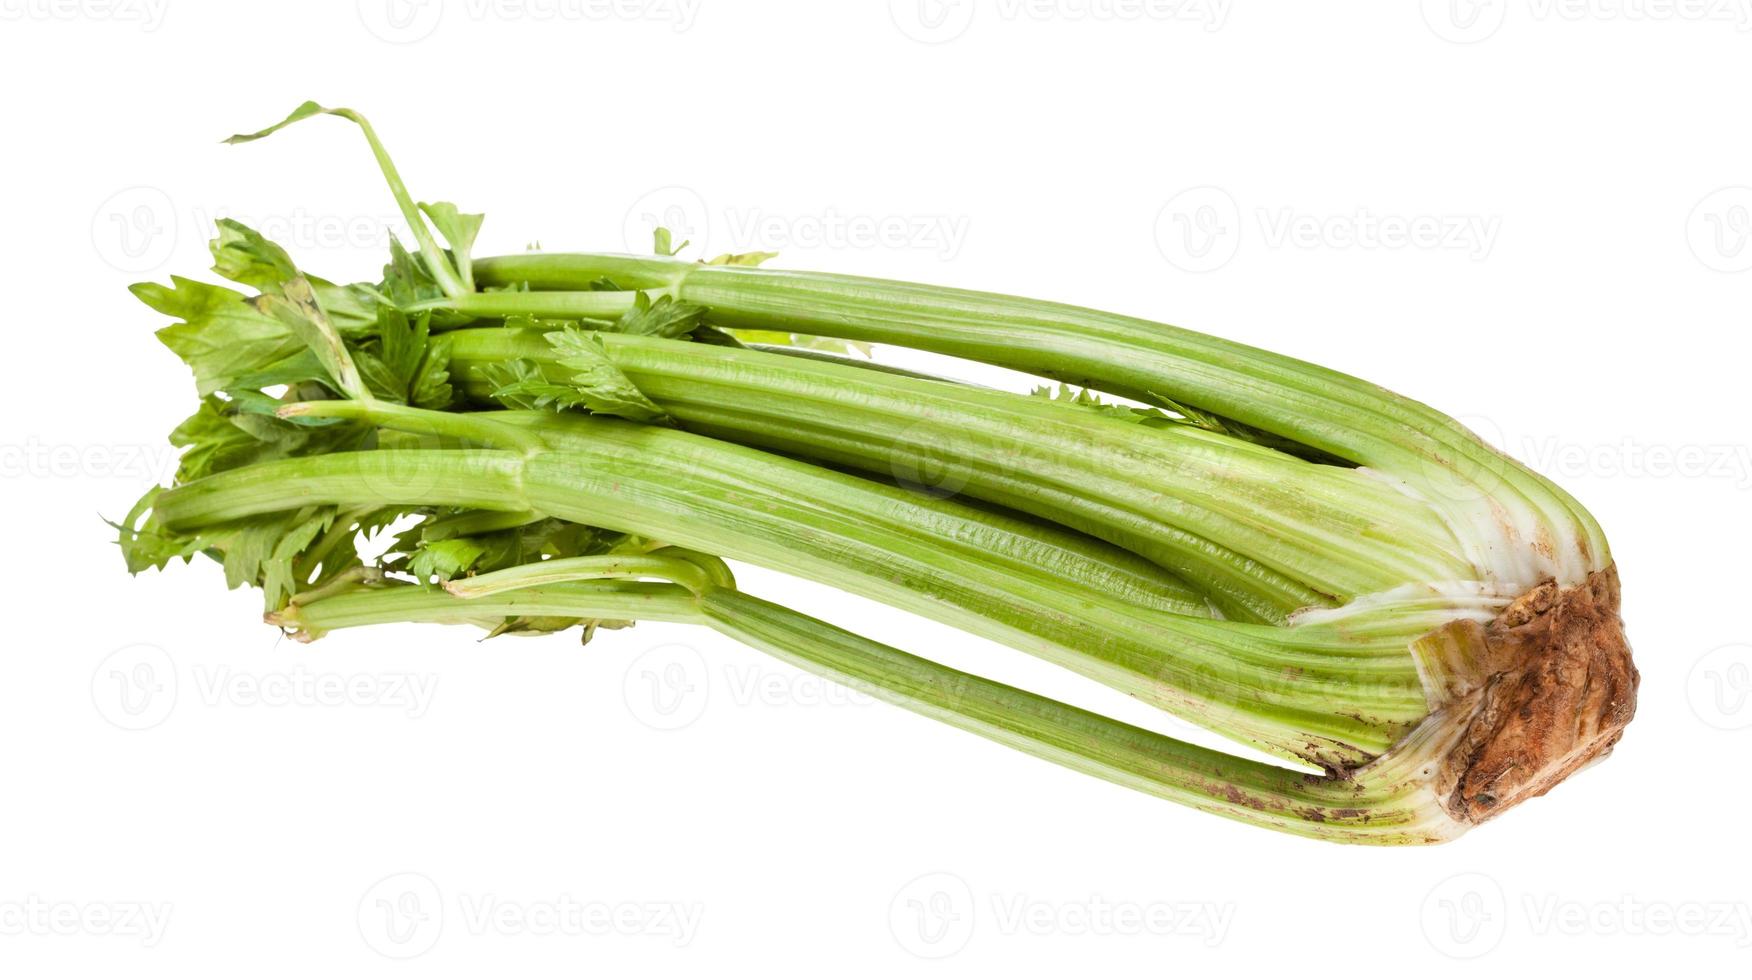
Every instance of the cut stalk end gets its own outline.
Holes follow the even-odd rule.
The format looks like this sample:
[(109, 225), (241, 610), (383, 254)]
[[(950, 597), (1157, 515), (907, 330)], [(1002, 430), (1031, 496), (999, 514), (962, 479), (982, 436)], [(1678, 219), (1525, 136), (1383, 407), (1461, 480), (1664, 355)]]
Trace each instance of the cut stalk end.
[(1436, 774), (1435, 789), (1448, 815), (1465, 824), (1478, 824), (1545, 792), (1578, 770), (1609, 753), (1634, 714), (1639, 677), (1619, 618), (1619, 581), (1613, 565), (1566, 589), (1548, 581), (1518, 598), (1490, 623), (1457, 620), (1418, 643), (1414, 649), (1426, 674), (1448, 700), (1436, 712), (1455, 737)]

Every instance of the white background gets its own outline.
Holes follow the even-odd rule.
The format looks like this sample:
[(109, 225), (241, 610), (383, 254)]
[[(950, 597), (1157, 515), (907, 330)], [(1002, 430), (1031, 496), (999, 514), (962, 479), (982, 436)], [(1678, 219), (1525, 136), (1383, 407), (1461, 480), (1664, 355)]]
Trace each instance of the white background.
[[(4, 310), (5, 644), (0, 700), (6, 794), (0, 813), (0, 971), (8, 976), (465, 975), (587, 976), (818, 975), (1333, 975), (1375, 971), (1745, 975), (1752, 953), (1745, 762), (1752, 747), (1752, 632), (1748, 628), (1748, 294), (1752, 265), (1752, 32), (1748, 3), (1510, 0), (1362, 4), (947, 1), (852, 2), (370, 0), (291, 4), (126, 0), (0, 0)], [(163, 320), (127, 295), (130, 281), (204, 272), (210, 220), (243, 217), (284, 241), (305, 267), (335, 279), (375, 277), (393, 209), (355, 129), (325, 118), (243, 148), (217, 140), (274, 121), (306, 97), (362, 109), (380, 126), (416, 195), (488, 213), (480, 254), (544, 246), (643, 251), (646, 217), (661, 214), (710, 250), (776, 248), (785, 264), (1028, 293), (1156, 317), (1323, 361), (1439, 405), (1576, 492), (1612, 535), (1643, 682), (1640, 714), (1613, 758), (1500, 821), (1442, 848), (1377, 851), (1276, 836), (1131, 793), (817, 684), (728, 641), (680, 626), (478, 644), (466, 630), (426, 627), (363, 629), (299, 647), (259, 622), (255, 593), (228, 593), (211, 562), (129, 580), (102, 524), (172, 468), (163, 436), (193, 403), (186, 371), (151, 336)], [(745, 569), (746, 587), (916, 650), (1183, 735), (1120, 697), (993, 646), (805, 584)], [(659, 711), (650, 684), (679, 676), (681, 700)], [(546, 919), (567, 903), (590, 914), (578, 928)]]

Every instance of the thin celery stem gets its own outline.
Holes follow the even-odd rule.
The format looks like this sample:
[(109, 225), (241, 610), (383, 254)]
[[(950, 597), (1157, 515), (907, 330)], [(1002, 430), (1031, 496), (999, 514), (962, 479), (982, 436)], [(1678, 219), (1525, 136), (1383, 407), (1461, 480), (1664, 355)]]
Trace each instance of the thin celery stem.
[(403, 215), (409, 225), (435, 279), (446, 294), (455, 297), (474, 293), (474, 282), (459, 280), (447, 256), (437, 242), (388, 153), (372, 126), (361, 114), (349, 109), (335, 109), (332, 113), (355, 122), (361, 129)]
[(1432, 843), (1456, 831), (1421, 786), (1312, 775), (1235, 757), (1140, 728), (895, 649), (767, 601), (728, 589), (713, 588), (698, 597), (678, 587), (618, 582), (577, 582), (512, 590), (481, 598), (460, 598), (435, 588), (409, 585), (362, 589), (287, 609), (276, 618), (280, 625), (314, 635), (335, 629), (395, 622), (422, 622), (487, 625), (502, 617), (535, 616), (583, 619), (639, 619), (705, 625), (797, 667), (912, 711), (1071, 769), (1231, 819), (1319, 839), (1364, 844)]
[(266, 137), (289, 125), (317, 114), (333, 115), (353, 122), (360, 128), (399, 209), (410, 227), (431, 274), (447, 296), (458, 297), (473, 293), (474, 282), (459, 279), (443, 249), (439, 245), (374, 128), (363, 115), (351, 109), (322, 107), (312, 101), (303, 104), (281, 122), (251, 134), (241, 134), (230, 137), (226, 143), (245, 143)]
[[(518, 316), (565, 319), (613, 319), (633, 308), (638, 291), (604, 291), (536, 292), (505, 291), (501, 292), (471, 293), (413, 303), (404, 308), (409, 312), (443, 309), (478, 317), (500, 318)], [(650, 291), (647, 295), (656, 295), (662, 291)]]
[(221, 472), (165, 491), (153, 503), (154, 517), (170, 528), (195, 528), (315, 504), (353, 508), (410, 505), (518, 512), (530, 509), (522, 485), (524, 459), (520, 454), (499, 450), (432, 450), (361, 451), (268, 461)]
[(433, 412), (395, 403), (372, 400), (328, 400), (290, 403), (278, 409), (276, 414), (283, 418), (326, 418), (362, 421), (381, 427), (412, 429), (420, 433), (453, 438), (499, 448), (535, 451), (547, 447), (541, 440), (526, 429), (504, 423), (478, 413)]
[(462, 599), (438, 587), (406, 584), (362, 588), (293, 604), (269, 617), (271, 621), (285, 628), (316, 635), (336, 629), (401, 622), (430, 622), (489, 626), (503, 617), (545, 617), (655, 621), (692, 624), (705, 622), (693, 592), (676, 585), (607, 580), (559, 583), (529, 587), (479, 598)]
[(1434, 806), (1433, 795), (1315, 776), (1231, 756), (1139, 728), (910, 654), (746, 594), (718, 589), (702, 597), (702, 609), (712, 627), (787, 662), (867, 692), (885, 701), (1073, 769), (1228, 818), (1318, 838), (1359, 843), (1436, 842), (1453, 831)]
[(707, 571), (688, 559), (657, 553), (648, 554), (608, 555), (556, 558), (451, 581), (444, 586), (447, 591), (462, 598), (477, 598), (531, 586), (600, 579), (661, 578), (697, 594), (717, 585)]

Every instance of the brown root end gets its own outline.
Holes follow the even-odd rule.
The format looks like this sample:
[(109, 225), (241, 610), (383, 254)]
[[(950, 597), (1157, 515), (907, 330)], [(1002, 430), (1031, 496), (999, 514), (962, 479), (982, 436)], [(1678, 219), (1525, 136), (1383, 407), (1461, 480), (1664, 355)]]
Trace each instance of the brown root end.
[(1454, 819), (1475, 825), (1546, 791), (1582, 767), (1610, 752), (1634, 714), (1639, 677), (1619, 617), (1619, 581), (1614, 566), (1590, 575), (1582, 584), (1564, 589), (1549, 581), (1520, 597), (1490, 624), (1456, 623), (1449, 627), (1476, 653), (1481, 668), (1475, 688), (1465, 697), (1472, 705), (1462, 734), (1443, 762), (1436, 785), (1444, 807)]

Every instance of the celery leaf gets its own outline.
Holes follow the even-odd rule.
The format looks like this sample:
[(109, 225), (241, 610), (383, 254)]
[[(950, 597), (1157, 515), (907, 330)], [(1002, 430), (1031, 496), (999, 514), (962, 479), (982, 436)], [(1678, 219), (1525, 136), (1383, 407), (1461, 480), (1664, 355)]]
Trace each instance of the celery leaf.
[(706, 308), (696, 304), (676, 300), (672, 296), (664, 295), (653, 301), (644, 291), (636, 293), (634, 306), (621, 315), (612, 328), (612, 332), (666, 338), (677, 338), (688, 334), (701, 324)]

